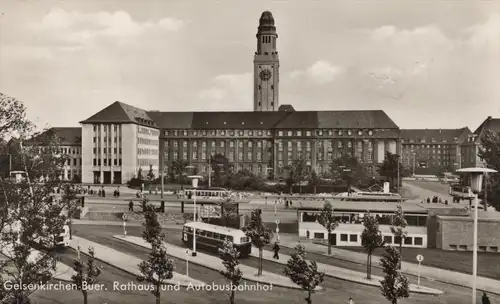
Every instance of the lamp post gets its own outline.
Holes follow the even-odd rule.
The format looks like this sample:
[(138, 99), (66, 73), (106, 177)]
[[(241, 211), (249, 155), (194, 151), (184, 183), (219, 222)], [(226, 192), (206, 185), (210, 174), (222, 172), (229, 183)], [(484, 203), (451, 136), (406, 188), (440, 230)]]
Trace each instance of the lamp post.
[[(195, 223), (197, 218), (196, 201), (196, 194), (198, 185), (198, 181), (203, 177), (201, 176), (196, 175), (192, 175), (187, 177), (192, 180), (192, 187), (194, 188), (193, 193), (193, 221), (195, 221)], [(194, 257), (197, 255), (196, 250), (196, 229), (197, 228), (193, 227), (193, 245), (192, 256)]]
[(469, 189), (469, 194), (474, 196), (474, 217), (473, 240), (473, 271), (472, 294), (472, 303), (476, 304), (476, 296), (477, 274), (477, 257), (478, 235), (478, 195), (472, 192), (477, 192), (481, 191), (482, 187), (483, 176), (487, 173), (496, 173), (497, 171), (492, 169), (486, 168), (465, 168), (457, 170), (458, 173), (465, 173), (471, 174), (471, 186)]

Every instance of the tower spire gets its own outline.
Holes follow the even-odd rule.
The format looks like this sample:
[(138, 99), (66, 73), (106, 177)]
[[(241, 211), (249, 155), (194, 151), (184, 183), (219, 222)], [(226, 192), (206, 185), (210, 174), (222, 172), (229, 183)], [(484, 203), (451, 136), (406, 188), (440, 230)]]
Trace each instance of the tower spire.
[(278, 36), (276, 30), (274, 17), (271, 12), (266, 11), (260, 16), (258, 30), (256, 35), (257, 41), (257, 50), (254, 56), (254, 111), (277, 111), (279, 107), (278, 97), (279, 95), (279, 59), (276, 44)]

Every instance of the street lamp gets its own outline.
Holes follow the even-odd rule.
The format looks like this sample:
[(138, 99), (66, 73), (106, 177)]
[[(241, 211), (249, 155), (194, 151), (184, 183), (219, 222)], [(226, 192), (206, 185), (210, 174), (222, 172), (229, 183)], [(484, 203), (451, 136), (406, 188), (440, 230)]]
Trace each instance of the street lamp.
[[(473, 273), (472, 296), (472, 303), (475, 304), (476, 302), (476, 295), (477, 273), (477, 262), (478, 224), (478, 196), (476, 193), (482, 190), (483, 175), (490, 173), (496, 173), (497, 171), (492, 169), (486, 168), (466, 168), (457, 170), (458, 173), (466, 173), (471, 174), (471, 184), (469, 190), (469, 194), (474, 196), (474, 217), (473, 240)], [(472, 194), (472, 191), (477, 192)]]
[[(193, 194), (193, 209), (194, 207), (193, 216), (193, 220), (195, 223), (197, 218), (196, 205), (196, 190), (198, 186), (198, 181), (203, 177), (201, 176), (196, 175), (192, 175), (187, 177), (192, 180)], [(197, 228), (193, 227), (193, 248), (192, 255), (193, 257), (197, 255), (196, 250), (196, 229)]]

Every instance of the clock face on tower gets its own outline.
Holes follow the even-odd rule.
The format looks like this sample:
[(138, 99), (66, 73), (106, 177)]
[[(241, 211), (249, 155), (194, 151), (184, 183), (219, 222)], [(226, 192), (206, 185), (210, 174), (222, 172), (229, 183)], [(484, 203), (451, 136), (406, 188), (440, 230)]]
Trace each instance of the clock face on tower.
[(271, 77), (272, 74), (270, 70), (266, 69), (265, 69), (261, 71), (259, 75), (261, 79), (261, 80), (266, 81), (268, 81)]

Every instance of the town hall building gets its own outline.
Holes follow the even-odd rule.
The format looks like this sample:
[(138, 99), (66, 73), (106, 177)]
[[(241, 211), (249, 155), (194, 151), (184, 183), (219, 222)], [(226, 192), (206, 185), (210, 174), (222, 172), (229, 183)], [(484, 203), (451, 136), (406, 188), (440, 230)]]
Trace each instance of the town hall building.
[(267, 10), (260, 17), (257, 35), (257, 47), (254, 57), (254, 111), (218, 112), (168, 112), (148, 111), (117, 101), (82, 122), (82, 182), (87, 183), (125, 183), (135, 176), (140, 169), (147, 173), (152, 166), (155, 176), (159, 176), (159, 172), (169, 172), (175, 162), (184, 161), (197, 168), (198, 174), (205, 175), (208, 171), (208, 159), (211, 155), (222, 154), (229, 160), (230, 165), (235, 171), (246, 169), (256, 174), (276, 180), (284, 177), (284, 168), (297, 159), (303, 158), (311, 169), (319, 173), (328, 171), (331, 161), (343, 154), (357, 156), (368, 172), (376, 176), (376, 169), (383, 160), (385, 152), (400, 153), (399, 139), (401, 135), (399, 128), (383, 110), (349, 111), (295, 111), (291, 105), (280, 105), (279, 94), (279, 73), (280, 63), (277, 48), (278, 37), (274, 17)]

